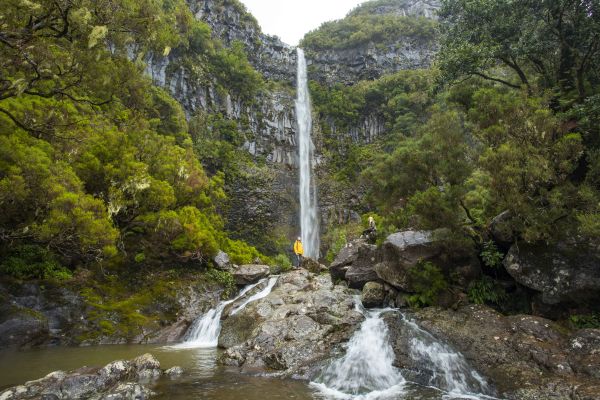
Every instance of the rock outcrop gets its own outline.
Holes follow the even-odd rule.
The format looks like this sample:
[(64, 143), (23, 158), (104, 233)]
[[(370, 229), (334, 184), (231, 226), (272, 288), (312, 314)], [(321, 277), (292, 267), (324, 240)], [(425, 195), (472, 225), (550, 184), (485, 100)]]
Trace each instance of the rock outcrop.
[(301, 269), (282, 274), (271, 294), (262, 299), (252, 303), (234, 315), (225, 315), (219, 340), (219, 346), (226, 349), (221, 359), (223, 364), (240, 366), (247, 370), (258, 368), (285, 375), (307, 376), (317, 362), (329, 357), (333, 348), (338, 344), (349, 339), (363, 317), (359, 312), (355, 311), (355, 293), (339, 285), (334, 286), (329, 275), (316, 275)]
[[(353, 84), (361, 80), (374, 80), (385, 74), (393, 73), (402, 70), (426, 68), (430, 66), (438, 49), (436, 37), (403, 35), (389, 37), (378, 37), (376, 41), (368, 41), (351, 45), (347, 43), (340, 43), (336, 46), (328, 48), (311, 48), (309, 42), (307, 48), (313, 78), (328, 85), (332, 85), (338, 83)], [(391, 16), (421, 18), (435, 20), (441, 4), (439, 0), (418, 0), (410, 1), (398, 0), (382, 2), (366, 2), (348, 14), (346, 20), (365, 15), (374, 16)], [(332, 22), (332, 24), (343, 23), (344, 20)]]
[[(465, 290), (470, 282), (480, 276), (481, 270), (476, 258), (466, 259), (462, 256), (453, 257), (444, 253), (442, 236), (438, 236), (436, 232), (407, 230), (389, 235), (381, 247), (369, 244), (361, 239), (348, 243), (339, 253), (330, 266), (330, 272), (334, 283), (343, 280), (347, 282), (349, 287), (360, 289), (368, 282), (377, 282), (383, 284), (385, 304), (400, 306), (406, 305), (407, 294), (416, 292), (415, 283), (411, 277), (411, 270), (422, 262), (431, 261), (442, 271), (448, 281), (455, 285), (460, 289)], [(448, 291), (440, 294), (440, 304), (452, 305), (458, 299)]]
[(368, 308), (379, 307), (383, 306), (385, 300), (386, 294), (383, 284), (376, 282), (368, 282), (363, 286), (361, 297), (361, 301), (364, 307)]
[[(598, 372), (600, 368), (600, 330), (587, 329), (568, 333), (551, 321), (543, 318), (527, 315), (504, 316), (485, 306), (469, 305), (454, 311), (431, 307), (420, 310), (411, 316), (424, 328), (462, 353), (470, 364), (489, 378), (497, 390), (500, 398), (513, 399), (600, 399), (600, 381)], [(396, 356), (397, 366), (410, 370), (419, 370), (419, 365), (410, 356), (407, 351), (412, 332), (399, 322), (397, 316), (386, 319)]]
[(349, 243), (340, 251), (330, 266), (330, 271), (334, 281), (342, 280), (346, 280), (351, 288), (360, 289), (368, 282), (373, 281), (380, 281), (373, 267), (381, 258), (376, 246), (368, 243), (364, 240), (360, 239)]
[[(160, 363), (150, 354), (145, 354), (129, 361), (122, 360), (112, 362), (101, 368), (84, 368), (68, 373), (61, 371), (55, 371), (38, 380), (28, 382), (22, 385), (11, 388), (0, 393), (0, 398), (4, 400), (16, 400), (36, 398), (54, 400), (70, 399), (117, 400), (144, 400), (153, 396), (154, 392), (144, 385), (160, 377), (165, 373), (160, 367)], [(182, 370), (178, 366), (177, 371)]]
[[(220, 299), (222, 287), (206, 280), (202, 273), (195, 273), (178, 279), (171, 276), (155, 276), (147, 279), (155, 282), (143, 282), (154, 290), (160, 290), (160, 297), (142, 298), (143, 318), (148, 323), (143, 326), (128, 323), (127, 317), (119, 309), (105, 310), (96, 306), (97, 298), (91, 287), (81, 287), (77, 284), (67, 285), (51, 282), (38, 283), (32, 282), (22, 284), (12, 283), (0, 283), (0, 348), (24, 348), (36, 346), (79, 345), (141, 343), (173, 343), (179, 341), (193, 321), (201, 314), (214, 307)], [(101, 298), (104, 308), (115, 302), (115, 298)], [(122, 296), (132, 295), (122, 287)], [(114, 328), (124, 326), (122, 331)], [(109, 325), (105, 330), (101, 324)]]
[(579, 242), (574, 239), (568, 239), (551, 246), (545, 245), (534, 245), (523, 243), (516, 244), (511, 247), (503, 262), (508, 273), (519, 283), (541, 293), (541, 301), (546, 304), (557, 304), (562, 302), (578, 304), (585, 304), (590, 301), (597, 302), (600, 289), (600, 252), (597, 244)]
[(401, 290), (410, 291), (413, 289), (409, 278), (409, 269), (417, 265), (419, 262), (433, 260), (440, 254), (440, 250), (436, 245), (433, 233), (428, 231), (408, 231), (395, 233), (387, 237), (382, 247), (383, 261), (373, 266), (373, 268), (380, 279)]
[(265, 265), (250, 264), (248, 265), (243, 265), (237, 268), (232, 274), (235, 281), (237, 285), (247, 285), (255, 283), (259, 281), (259, 280), (268, 276), (270, 272), (269, 266)]

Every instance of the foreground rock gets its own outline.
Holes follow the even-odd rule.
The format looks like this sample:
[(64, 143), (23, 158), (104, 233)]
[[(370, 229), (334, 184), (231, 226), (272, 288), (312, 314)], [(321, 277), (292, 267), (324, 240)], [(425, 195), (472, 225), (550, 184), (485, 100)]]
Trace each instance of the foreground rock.
[[(129, 361), (114, 361), (101, 368), (89, 368), (85, 367), (70, 373), (59, 371), (52, 372), (42, 379), (27, 382), (23, 385), (17, 386), (6, 390), (0, 394), (0, 399), (4, 400), (37, 399), (59, 400), (64, 399), (142, 400), (152, 397), (155, 393), (145, 385), (165, 374), (160, 368), (160, 364), (151, 354), (145, 354)], [(169, 370), (181, 373), (181, 367), (174, 367)]]
[(317, 261), (312, 259), (313, 258), (304, 257), (300, 265), (300, 267), (307, 270), (312, 273), (317, 274), (323, 273), (328, 271), (328, 269), (325, 265), (321, 264)]
[(551, 246), (520, 243), (511, 247), (503, 262), (508, 273), (519, 283), (541, 293), (541, 301), (546, 304), (556, 304), (563, 302), (581, 304), (591, 303), (597, 306), (600, 290), (600, 253), (597, 246), (587, 243), (580, 243), (570, 239)]
[(361, 289), (367, 282), (374, 281), (378, 281), (379, 279), (373, 267), (379, 260), (380, 256), (376, 246), (367, 243), (365, 240), (360, 239), (347, 244), (340, 252), (330, 266), (330, 271), (333, 281), (346, 280), (351, 288)]
[(226, 349), (221, 359), (223, 364), (239, 366), (246, 370), (255, 369), (269, 370), (284, 375), (308, 376), (319, 361), (329, 357), (332, 350), (339, 343), (348, 340), (363, 318), (361, 314), (354, 310), (355, 303), (354, 292), (340, 285), (334, 286), (329, 275), (317, 275), (304, 270), (296, 270), (282, 275), (271, 293), (266, 297), (249, 305), (243, 310), (232, 316), (225, 316), (219, 340), (219, 346)]
[(250, 264), (248, 265), (243, 265), (236, 269), (232, 274), (237, 285), (246, 285), (255, 283), (259, 281), (259, 280), (268, 276), (270, 272), (269, 266), (265, 265)]
[[(523, 399), (600, 399), (600, 330), (588, 329), (566, 334), (550, 320), (527, 315), (503, 316), (486, 306), (464, 306), (457, 311), (429, 308), (418, 311), (414, 316), (421, 326), (462, 353), (470, 364), (488, 378), (497, 389), (500, 398), (525, 400)], [(397, 366), (409, 370), (418, 370), (421, 366), (411, 358), (407, 351), (412, 332), (396, 318), (387, 318), (390, 334), (396, 357)]]
[(439, 296), (438, 305), (450, 306), (461, 300), (457, 294), (465, 290), (472, 281), (480, 277), (481, 269), (475, 253), (468, 252), (451, 254), (444, 250), (443, 232), (421, 231), (408, 230), (389, 235), (381, 247), (369, 244), (364, 240), (356, 240), (347, 244), (339, 253), (330, 266), (330, 273), (334, 282), (346, 281), (349, 287), (361, 289), (369, 282), (375, 282), (383, 284), (385, 295), (384, 304), (395, 306), (402, 306), (406, 304), (406, 296), (416, 292), (417, 285), (411, 277), (412, 270), (423, 262), (429, 261), (439, 268), (449, 283), (459, 290), (447, 290)]
[(439, 249), (435, 244), (432, 232), (426, 231), (405, 231), (392, 234), (387, 238), (382, 247), (383, 257), (383, 261), (374, 266), (377, 276), (384, 281), (399, 289), (407, 291), (411, 291), (412, 285), (410, 281), (408, 272), (410, 268), (416, 266), (419, 262), (432, 260), (441, 253)]

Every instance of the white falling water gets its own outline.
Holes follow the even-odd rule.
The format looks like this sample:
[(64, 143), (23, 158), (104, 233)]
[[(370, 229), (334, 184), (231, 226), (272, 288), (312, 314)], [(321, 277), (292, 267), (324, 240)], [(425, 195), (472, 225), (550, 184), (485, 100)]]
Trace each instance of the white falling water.
[(438, 340), (428, 332), (424, 330), (415, 323), (403, 317), (403, 322), (410, 331), (412, 335), (409, 352), (410, 356), (421, 364), (432, 373), (429, 384), (444, 390), (446, 394), (445, 398), (459, 398), (463, 399), (470, 398), (478, 399), (483, 398), (493, 398), (487, 396), (491, 390), (485, 379), (469, 366), (463, 355), (455, 351), (448, 345)]
[[(387, 326), (381, 317), (382, 313), (395, 310), (391, 309), (377, 310), (365, 310), (357, 300), (357, 308), (366, 318), (358, 331), (354, 333), (347, 346), (345, 355), (329, 364), (311, 386), (317, 389), (326, 399), (365, 400), (415, 399), (415, 388), (423, 387), (405, 379), (399, 369), (393, 366), (395, 355), (389, 340)], [(484, 379), (470, 367), (462, 355), (443, 343), (411, 321), (402, 316), (398, 323), (403, 324), (412, 337), (409, 345), (408, 354), (432, 376), (424, 384), (440, 392), (432, 397), (423, 397), (429, 399), (470, 399), (485, 400), (496, 399), (491, 395), (492, 391)]]
[(269, 294), (276, 283), (278, 278), (276, 277), (271, 277), (267, 285), (264, 289), (248, 298), (240, 305), (234, 308), (228, 315), (234, 315), (245, 308), (248, 304), (265, 297)]
[[(210, 348), (217, 347), (219, 335), (221, 330), (221, 316), (226, 306), (242, 298), (248, 292), (266, 281), (266, 278), (256, 283), (245, 287), (234, 299), (220, 302), (217, 307), (210, 310), (195, 321), (186, 334), (184, 342), (171, 347), (180, 349), (185, 348)], [(267, 296), (270, 292), (277, 281), (277, 277), (272, 277), (265, 288), (256, 294), (247, 299), (233, 311), (238, 312), (251, 302)]]
[(387, 326), (381, 318), (382, 313), (389, 310), (366, 311), (359, 305), (358, 310), (363, 312), (366, 318), (359, 329), (352, 337), (347, 346), (346, 354), (328, 366), (312, 385), (328, 398), (345, 399), (376, 399), (397, 398), (404, 390), (405, 380), (398, 369), (393, 366), (395, 356), (392, 348), (389, 343)]
[(312, 258), (317, 259), (319, 255), (319, 228), (317, 198), (317, 193), (316, 186), (312, 177), (313, 152), (314, 146), (311, 139), (312, 125), (311, 107), (308, 86), (306, 61), (303, 50), (298, 47), (297, 52), (298, 59), (297, 64), (297, 92), (296, 109), (298, 128), (299, 170), (300, 179), (299, 184), (300, 210), (301, 234), (304, 250), (304, 255)]

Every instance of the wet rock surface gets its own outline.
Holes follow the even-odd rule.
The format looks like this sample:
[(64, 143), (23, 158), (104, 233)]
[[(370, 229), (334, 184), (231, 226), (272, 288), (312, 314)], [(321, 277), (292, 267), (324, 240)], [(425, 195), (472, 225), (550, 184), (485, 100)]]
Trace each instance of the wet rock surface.
[(243, 265), (236, 269), (232, 274), (235, 281), (237, 285), (246, 285), (255, 283), (259, 281), (259, 280), (268, 276), (270, 272), (269, 266), (265, 265), (251, 264)]
[[(543, 318), (527, 315), (504, 316), (485, 306), (469, 305), (456, 311), (431, 308), (420, 310), (409, 317), (415, 319), (419, 325), (463, 354), (468, 362), (491, 381), (502, 399), (600, 399), (600, 381), (597, 373), (600, 369), (600, 330), (588, 329), (569, 334), (551, 321)], [(419, 366), (407, 353), (407, 344), (411, 339), (410, 332), (397, 322), (397, 318), (389, 318), (387, 322), (391, 333), (398, 366), (418, 372)]]
[[(0, 393), (0, 399), (5, 400), (36, 399), (60, 399), (127, 400), (142, 400), (152, 397), (155, 393), (146, 386), (166, 373), (160, 367), (160, 363), (150, 354), (144, 354), (132, 360), (121, 360), (112, 362), (101, 368), (91, 368), (85, 367), (68, 373), (61, 371), (55, 371), (40, 379), (28, 382), (22, 385), (8, 389)], [(175, 375), (175, 369), (179, 375), (183, 372), (180, 367), (174, 367), (169, 370), (169, 375)]]
[(309, 376), (314, 369), (316, 363), (328, 357), (335, 346), (348, 339), (364, 317), (354, 309), (356, 293), (340, 285), (334, 286), (329, 275), (317, 275), (302, 269), (283, 274), (270, 294), (266, 297), (249, 305), (237, 314), (225, 317), (222, 326), (219, 346), (226, 349), (220, 360), (222, 364), (240, 366), (244, 370), (262, 369), (285, 375)]
[(386, 292), (384, 289), (384, 285), (378, 282), (368, 282), (363, 286), (361, 297), (361, 301), (364, 307), (368, 308), (379, 307), (383, 306), (386, 296)]
[(581, 304), (591, 301), (596, 303), (600, 289), (600, 252), (596, 243), (585, 243), (572, 238), (550, 246), (546, 245), (532, 245), (524, 243), (515, 244), (510, 249), (503, 262), (508, 273), (519, 283), (541, 293), (541, 301), (546, 304), (557, 304), (561, 302), (569, 302)]

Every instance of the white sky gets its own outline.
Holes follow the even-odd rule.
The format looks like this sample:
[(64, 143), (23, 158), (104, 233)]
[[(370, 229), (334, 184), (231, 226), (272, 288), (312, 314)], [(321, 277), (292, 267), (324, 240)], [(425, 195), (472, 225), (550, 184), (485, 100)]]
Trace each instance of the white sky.
[(343, 18), (352, 8), (367, 0), (240, 0), (256, 18), (265, 33), (278, 36), (286, 43), (292, 45), (297, 45), (300, 39), (309, 31), (318, 28), (323, 22)]

